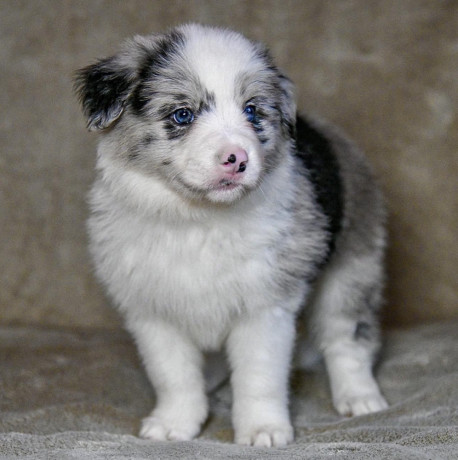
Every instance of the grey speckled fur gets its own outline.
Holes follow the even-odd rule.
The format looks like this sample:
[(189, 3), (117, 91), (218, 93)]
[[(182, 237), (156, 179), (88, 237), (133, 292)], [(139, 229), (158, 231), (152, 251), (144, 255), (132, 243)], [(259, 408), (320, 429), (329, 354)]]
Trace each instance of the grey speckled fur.
[(296, 111), (291, 82), (281, 74), (264, 48), (231, 31), (188, 25), (162, 35), (135, 38), (117, 55), (81, 70), (76, 84), (90, 129), (101, 131), (97, 166), (99, 174), (91, 194), (92, 215), (89, 222), (92, 252), (98, 276), (106, 286), (135, 340), (159, 400), (152, 414), (143, 421), (141, 436), (154, 440), (189, 439), (197, 435), (208, 411), (202, 372), (204, 352), (224, 349), (228, 355), (234, 396), (233, 417), (236, 443), (278, 447), (292, 441), (293, 435), (287, 408), (288, 376), (295, 335), (295, 320), (309, 298), (311, 306), (301, 317), (309, 317), (313, 334), (324, 356), (329, 373), (335, 408), (341, 413), (358, 415), (384, 409), (386, 404), (371, 373), (374, 356), (380, 342), (377, 315), (382, 297), (385, 236), (383, 200), (362, 154), (336, 130), (318, 122), (302, 122), (308, 133), (299, 153), (295, 150), (301, 133), (296, 131)]

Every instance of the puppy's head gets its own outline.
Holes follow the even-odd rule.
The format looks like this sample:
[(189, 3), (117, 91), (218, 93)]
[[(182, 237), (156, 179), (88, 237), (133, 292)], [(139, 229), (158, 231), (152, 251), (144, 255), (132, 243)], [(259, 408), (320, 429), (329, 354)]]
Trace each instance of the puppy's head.
[(234, 32), (195, 25), (188, 25), (176, 29), (167, 34), (135, 38), (127, 43), (119, 54), (100, 61), (79, 71), (76, 86), (90, 130), (102, 131), (110, 148), (103, 153), (126, 168), (163, 182), (165, 186), (188, 198), (223, 203), (232, 202), (260, 184), (264, 176), (277, 167), (285, 155), (294, 130), (296, 115), (291, 83), (277, 70), (265, 48), (248, 40)]

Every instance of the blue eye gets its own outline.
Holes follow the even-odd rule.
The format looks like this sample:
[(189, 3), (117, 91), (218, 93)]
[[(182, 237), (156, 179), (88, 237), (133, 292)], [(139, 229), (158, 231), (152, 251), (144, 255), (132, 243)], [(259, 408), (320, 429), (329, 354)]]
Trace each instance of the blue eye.
[(247, 120), (251, 123), (255, 122), (256, 120), (256, 110), (255, 106), (251, 105), (247, 105), (244, 110), (244, 114), (245, 114)]
[(173, 119), (177, 124), (182, 125), (189, 124), (193, 122), (194, 120), (194, 116), (193, 112), (189, 109), (185, 108), (183, 108), (176, 110), (173, 114)]

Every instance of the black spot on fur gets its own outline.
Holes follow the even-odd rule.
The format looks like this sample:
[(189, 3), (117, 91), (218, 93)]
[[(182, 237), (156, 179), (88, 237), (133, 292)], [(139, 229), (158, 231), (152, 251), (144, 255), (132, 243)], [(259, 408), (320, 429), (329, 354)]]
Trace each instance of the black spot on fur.
[(75, 89), (83, 106), (83, 110), (88, 120), (88, 128), (93, 129), (104, 129), (111, 125), (121, 114), (124, 109), (132, 83), (132, 79), (129, 70), (120, 66), (115, 57), (110, 57), (80, 70), (77, 74), (75, 82)]
[(215, 107), (215, 97), (214, 93), (208, 92), (210, 91), (205, 90), (203, 99), (201, 101), (198, 110), (198, 114), (199, 114), (205, 111), (209, 111), (213, 108)]
[(176, 140), (182, 137), (188, 133), (189, 129), (191, 129), (192, 124), (184, 125), (179, 125), (175, 123), (170, 117), (164, 121), (163, 127), (164, 129), (168, 140)]
[(366, 340), (370, 340), (372, 337), (372, 329), (371, 325), (365, 322), (358, 322), (356, 326), (354, 334), (354, 338), (355, 340), (359, 340), (363, 339)]
[(267, 48), (267, 47), (260, 43), (255, 43), (254, 45), (255, 49), (255, 53), (258, 58), (266, 63), (267, 68), (268, 67), (273, 65), (273, 60)]
[(332, 150), (331, 144), (321, 133), (302, 118), (298, 116), (296, 124), (296, 156), (301, 159), (306, 169), (309, 178), (313, 184), (317, 202), (326, 216), (328, 221), (329, 241), (329, 249), (328, 258), (334, 250), (336, 239), (341, 228), (343, 216), (343, 187), (340, 175), (339, 166)]
[(138, 161), (141, 156), (141, 152), (137, 147), (133, 147), (129, 149), (128, 154), (128, 159), (131, 163), (132, 162)]
[[(254, 105), (256, 109), (254, 119), (250, 122), (261, 144), (266, 144), (269, 139), (266, 134), (266, 130), (264, 124), (269, 122), (269, 113), (264, 110), (263, 107), (266, 103), (266, 98), (257, 96), (258, 97), (251, 98), (245, 105)], [(277, 111), (277, 107), (268, 107), (270, 110), (270, 112)]]
[(256, 117), (252, 123), (252, 125), (256, 133), (259, 135), (264, 132), (264, 129), (262, 125), (261, 120), (258, 115)]
[(141, 141), (141, 145), (144, 147), (148, 146), (156, 140), (156, 138), (155, 136), (151, 134), (146, 134)]
[[(169, 118), (173, 113), (181, 104), (174, 104), (166, 103), (168, 104), (164, 104), (161, 106), (156, 108), (156, 113), (158, 118), (163, 119)], [(183, 104), (184, 108), (187, 104)]]
[(169, 65), (170, 62), (183, 46), (184, 41), (184, 37), (181, 33), (174, 31), (156, 42), (154, 49), (148, 51), (144, 59), (139, 68), (138, 75), (139, 82), (132, 95), (130, 103), (134, 114), (141, 116), (145, 115), (145, 108), (151, 97), (151, 93), (145, 90), (145, 85), (147, 81), (151, 81), (156, 76), (160, 75), (160, 71)]
[(296, 124), (292, 121), (286, 117), (282, 116), (281, 120), (283, 131), (286, 135), (286, 136), (290, 138), (294, 138), (296, 129)]
[(155, 75), (160, 75), (160, 70), (168, 66), (171, 60), (179, 51), (183, 47), (185, 40), (184, 35), (175, 31), (165, 36), (155, 42), (154, 48), (147, 53), (145, 58), (139, 69), (139, 79), (144, 81), (150, 79)]
[(278, 109), (281, 115), (281, 126), (283, 134), (286, 137), (293, 138), (295, 134), (296, 124), (296, 119), (295, 114), (291, 117), (290, 112), (287, 107), (291, 104), (291, 99), (292, 95), (285, 89), (286, 84), (291, 82), (288, 78), (283, 75), (277, 70), (278, 74), (278, 79), (280, 83), (277, 87), (277, 90), (282, 94), (281, 101), (282, 101), (281, 105)]
[(265, 133), (264, 129), (260, 121), (257, 121), (253, 123), (253, 127), (256, 134), (261, 144), (265, 144), (267, 143), (269, 139)]
[(135, 145), (129, 149), (128, 156), (129, 161), (136, 161), (141, 158), (142, 154), (147, 147), (156, 140), (155, 136), (151, 135), (152, 134), (147, 134)]

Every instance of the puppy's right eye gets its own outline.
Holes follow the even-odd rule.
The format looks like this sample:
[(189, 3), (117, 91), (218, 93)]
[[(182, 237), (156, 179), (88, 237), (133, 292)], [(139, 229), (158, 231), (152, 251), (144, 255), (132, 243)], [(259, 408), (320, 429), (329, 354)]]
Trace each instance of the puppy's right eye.
[(186, 108), (180, 108), (173, 113), (173, 120), (179, 125), (184, 125), (192, 123), (194, 120), (194, 115), (192, 111), (190, 109)]
[(256, 121), (256, 117), (257, 113), (256, 112), (256, 108), (254, 105), (250, 104), (251, 105), (247, 105), (244, 110), (244, 113), (247, 119), (250, 123), (254, 123)]

